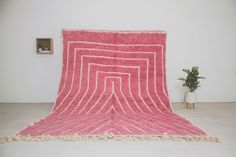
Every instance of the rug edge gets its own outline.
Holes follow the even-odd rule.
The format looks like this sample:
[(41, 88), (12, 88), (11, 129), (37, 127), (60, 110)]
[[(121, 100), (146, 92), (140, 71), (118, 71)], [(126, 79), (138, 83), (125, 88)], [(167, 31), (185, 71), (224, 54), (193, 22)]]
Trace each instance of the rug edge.
[(66, 141), (75, 141), (73, 142), (80, 141), (106, 141), (110, 140), (119, 141), (165, 141), (177, 141), (196, 142), (209, 142), (220, 143), (220, 141), (217, 137), (205, 136), (189, 135), (185, 136), (173, 135), (115, 135), (111, 133), (106, 133), (108, 134), (100, 135), (77, 135), (79, 134), (72, 135), (52, 136), (50, 135), (30, 136), (17, 135), (2, 137), (0, 137), (0, 143), (3, 143), (15, 141), (25, 141), (29, 142), (38, 141), (49, 141), (53, 140)]

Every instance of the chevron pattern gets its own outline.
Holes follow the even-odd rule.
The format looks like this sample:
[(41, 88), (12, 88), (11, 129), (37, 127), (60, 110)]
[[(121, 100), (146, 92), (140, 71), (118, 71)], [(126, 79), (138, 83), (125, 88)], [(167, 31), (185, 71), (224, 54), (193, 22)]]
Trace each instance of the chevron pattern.
[(192, 135), (203, 136), (207, 134), (187, 120), (174, 113), (169, 102), (166, 81), (165, 65), (166, 33), (161, 31), (143, 32), (90, 31), (86, 30), (63, 30), (63, 60), (62, 75), (57, 98), (50, 115), (19, 132), (19, 135), (26, 136), (34, 136), (49, 135), (53, 136), (74, 135), (88, 136), (89, 135), (103, 135), (107, 133), (111, 133), (115, 135), (169, 135), (188, 136)]

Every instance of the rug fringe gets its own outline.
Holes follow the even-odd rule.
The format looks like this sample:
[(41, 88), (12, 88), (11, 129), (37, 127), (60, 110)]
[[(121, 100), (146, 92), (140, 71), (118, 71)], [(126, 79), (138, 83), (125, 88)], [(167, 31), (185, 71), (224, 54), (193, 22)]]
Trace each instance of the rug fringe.
[(218, 138), (217, 137), (201, 136), (185, 136), (165, 135), (115, 135), (111, 133), (108, 133), (104, 135), (86, 135), (84, 136), (76, 134), (75, 135), (71, 135), (53, 136), (49, 135), (31, 136), (27, 136), (17, 135), (4, 137), (0, 138), (0, 143), (4, 143), (14, 141), (46, 141), (53, 140), (72, 141), (86, 141), (91, 140), (89, 141), (109, 140), (113, 140), (120, 141), (124, 140), (135, 141), (154, 141), (159, 140), (164, 141), (168, 140), (173, 141), (178, 141), (197, 142), (213, 142), (218, 143), (220, 142)]

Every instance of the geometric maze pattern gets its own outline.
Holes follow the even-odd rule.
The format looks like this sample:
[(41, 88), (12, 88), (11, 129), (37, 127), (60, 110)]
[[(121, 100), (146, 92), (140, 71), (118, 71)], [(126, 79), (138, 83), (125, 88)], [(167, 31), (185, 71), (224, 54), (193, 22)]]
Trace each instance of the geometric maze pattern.
[(23, 136), (27, 135), (34, 136), (49, 135), (53, 136), (74, 135), (103, 135), (109, 133), (115, 135), (157, 135), (198, 136), (205, 136), (206, 133), (185, 119), (174, 113), (169, 102), (166, 84), (165, 63), (166, 33), (161, 31), (145, 32), (126, 32), (104, 31), (70, 30), (63, 30), (63, 60), (62, 75), (57, 99), (52, 112), (49, 116), (37, 122), (18, 133)]

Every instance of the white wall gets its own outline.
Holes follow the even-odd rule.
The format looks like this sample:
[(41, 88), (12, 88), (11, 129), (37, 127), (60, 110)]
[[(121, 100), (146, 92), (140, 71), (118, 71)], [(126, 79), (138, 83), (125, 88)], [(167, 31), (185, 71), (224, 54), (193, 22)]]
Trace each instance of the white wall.
[[(202, 86), (199, 90), (199, 101), (207, 102), (228, 101), (236, 101), (236, 0), (182, 0), (178, 1), (172, 0), (97, 0), (0, 0), (0, 102), (54, 102), (60, 78), (62, 62), (62, 45), (60, 36), (62, 28), (110, 29), (127, 30), (159, 29), (167, 31), (168, 35), (167, 44), (167, 80), (170, 98), (173, 102), (183, 101), (183, 88), (177, 78), (184, 75), (181, 69), (194, 65), (198, 65), (203, 76), (208, 78), (202, 81)], [(55, 55), (36, 55), (35, 48), (35, 37), (52, 37), (54, 40)]]

